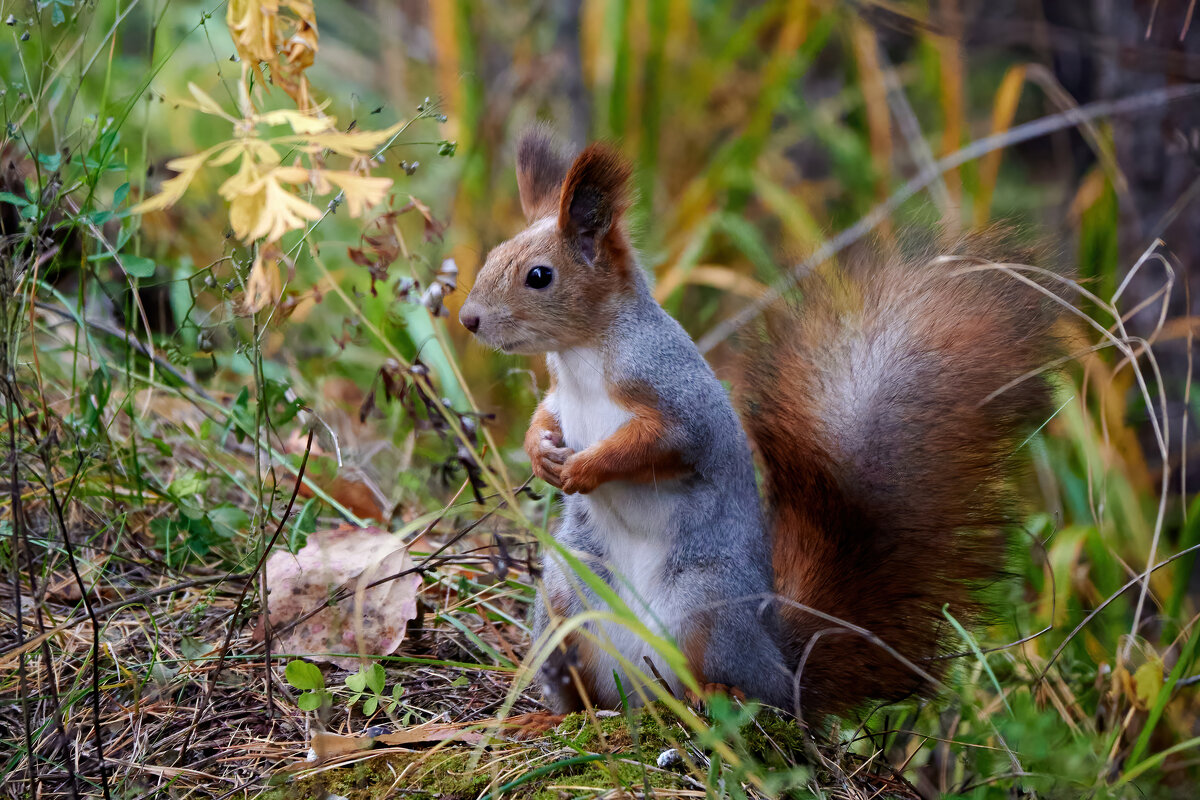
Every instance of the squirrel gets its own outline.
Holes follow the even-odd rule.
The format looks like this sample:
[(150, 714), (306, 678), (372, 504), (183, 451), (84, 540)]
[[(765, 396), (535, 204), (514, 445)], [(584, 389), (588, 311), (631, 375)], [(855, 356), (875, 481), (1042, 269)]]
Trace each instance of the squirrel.
[[(654, 633), (674, 640), (697, 680), (808, 718), (848, 713), (869, 700), (893, 701), (927, 689), (946, 672), (953, 631), (942, 610), (969, 624), (984, 611), (976, 590), (999, 577), (1015, 515), (1014, 486), (1022, 437), (1050, 415), (1050, 387), (1042, 377), (1029, 378), (1051, 353), (1055, 303), (996, 267), (1004, 237), (971, 235), (917, 258), (894, 256), (813, 272), (799, 284), (802, 305), (775, 313), (749, 342), (740, 385), (742, 416), (688, 334), (655, 300), (630, 241), (624, 216), (630, 205), (631, 166), (607, 144), (592, 144), (570, 159), (544, 127), (523, 134), (517, 152), (518, 189), (528, 228), (490, 251), (459, 314), (460, 321), (481, 343), (510, 354), (545, 354), (552, 384), (537, 407), (523, 443), (535, 475), (564, 493), (555, 540), (581, 558)], [(566, 668), (543, 665), (540, 676), (546, 705), (562, 714), (590, 704), (618, 709), (630, 687), (627, 666), (651, 670), (679, 698), (685, 686), (644, 639), (617, 623), (594, 619), (567, 637)], [(547, 555), (533, 617), (535, 639), (556, 619), (608, 606), (557, 557)], [(765, 472), (765, 508), (756, 482), (755, 451)]]

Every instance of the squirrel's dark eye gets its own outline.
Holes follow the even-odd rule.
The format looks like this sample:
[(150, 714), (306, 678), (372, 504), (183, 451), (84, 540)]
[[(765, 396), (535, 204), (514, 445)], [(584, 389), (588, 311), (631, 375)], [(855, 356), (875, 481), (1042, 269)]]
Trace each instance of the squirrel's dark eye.
[(547, 266), (534, 266), (527, 274), (525, 282), (528, 287), (534, 289), (544, 289), (550, 285), (554, 276), (553, 270)]

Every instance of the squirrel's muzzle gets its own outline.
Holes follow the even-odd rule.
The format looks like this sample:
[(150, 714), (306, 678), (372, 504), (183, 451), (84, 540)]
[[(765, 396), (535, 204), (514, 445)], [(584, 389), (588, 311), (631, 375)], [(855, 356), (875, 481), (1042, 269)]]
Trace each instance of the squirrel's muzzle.
[(461, 323), (467, 330), (473, 334), (479, 330), (482, 316), (480, 307), (475, 303), (469, 301), (460, 309), (459, 319)]

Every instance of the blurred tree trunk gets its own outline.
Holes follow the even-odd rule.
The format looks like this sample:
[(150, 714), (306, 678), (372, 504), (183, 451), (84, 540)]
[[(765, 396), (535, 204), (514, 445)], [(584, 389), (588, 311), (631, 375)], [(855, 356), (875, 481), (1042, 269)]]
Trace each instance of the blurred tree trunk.
[[(1113, 121), (1113, 134), (1117, 160), (1129, 184), (1129, 203), (1121, 210), (1120, 249), (1123, 263), (1132, 264), (1155, 236), (1161, 237), (1186, 269), (1195, 265), (1200, 253), (1200, 204), (1195, 197), (1164, 229), (1162, 225), (1173, 208), (1200, 176), (1200, 100), (1187, 100)], [(1124, 97), (1173, 84), (1200, 81), (1200, 25), (1186, 32), (1187, 0), (1160, 0), (1156, 2), (1121, 0), (1093, 0), (1100, 32), (1117, 41), (1116, 57), (1100, 60), (1098, 77), (1099, 96), (1106, 98)], [(1200, 299), (1200, 285), (1191, 284), (1193, 303)], [(1200, 279), (1200, 270), (1190, 269), (1189, 281)]]
[[(1162, 239), (1179, 267), (1169, 308), (1173, 319), (1200, 312), (1200, 99), (1189, 99), (1111, 120), (1115, 159), (1128, 187), (1118, 198), (1117, 253), (1119, 275), (1126, 275), (1156, 238)], [(1045, 0), (1046, 19), (1050, 23), (1056, 74), (1079, 102), (1126, 97), (1173, 85), (1200, 82), (1200, 14), (1189, 20), (1189, 0)], [(1181, 425), (1186, 413), (1184, 398), (1191, 374), (1188, 337), (1165, 337), (1154, 346), (1166, 389), (1172, 441), (1170, 462), (1175, 476), (1186, 459), (1189, 491), (1200, 489), (1200, 455), (1193, 444), (1186, 455), (1181, 451)], [(1132, 278), (1119, 306), (1127, 312), (1153, 296), (1165, 283), (1164, 269), (1149, 262)], [(1149, 336), (1157, 324), (1162, 302), (1156, 301), (1131, 320), (1130, 333)], [(1142, 436), (1149, 461), (1161, 469), (1157, 446), (1146, 424)], [(1200, 442), (1194, 414), (1185, 441)], [(1090, 160), (1090, 154), (1077, 149), (1076, 154)]]
[[(1200, 19), (1192, 19), (1188, 29), (1189, 0), (1046, 0), (1046, 17), (1053, 27), (1055, 69), (1064, 85), (1080, 101), (1126, 97), (1176, 84), (1200, 81)], [(1128, 270), (1156, 236), (1162, 238), (1188, 274), (1178, 276), (1180, 284), (1188, 280), (1194, 310), (1200, 302), (1200, 270), (1190, 268), (1200, 259), (1200, 200), (1192, 187), (1200, 178), (1200, 100), (1185, 100), (1112, 120), (1113, 144), (1118, 165), (1128, 183), (1128, 192), (1120, 198), (1119, 250), (1121, 268)], [(1161, 271), (1150, 270), (1134, 281), (1130, 306), (1152, 294), (1161, 283)], [(1174, 311), (1187, 311), (1181, 292)], [(1186, 207), (1175, 208), (1177, 203), (1190, 201)]]
[(567, 104), (565, 118), (559, 123), (562, 134), (576, 146), (581, 147), (588, 141), (590, 133), (592, 100), (584, 82), (582, 68), (580, 3), (575, 0), (556, 0), (551, 10), (556, 26), (556, 53), (557, 81)]

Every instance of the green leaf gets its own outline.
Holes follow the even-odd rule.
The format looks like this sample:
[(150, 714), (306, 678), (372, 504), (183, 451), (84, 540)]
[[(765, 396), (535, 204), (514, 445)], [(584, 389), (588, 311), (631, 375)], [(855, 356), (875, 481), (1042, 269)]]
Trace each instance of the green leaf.
[(304, 690), (315, 690), (324, 689), (325, 685), (324, 677), (319, 667), (313, 664), (300, 660), (293, 660), (285, 667), (285, 678), (293, 687)]
[(184, 658), (190, 661), (196, 661), (210, 656), (215, 652), (215, 648), (207, 642), (191, 636), (183, 636), (180, 641), (179, 649)]
[(361, 670), (345, 677), (345, 685), (351, 690), (361, 694), (365, 689), (367, 685), (367, 675)]
[[(39, 9), (45, 9), (49, 7), (51, 11), (51, 21), (53, 26), (56, 27), (66, 22), (65, 9), (72, 9), (74, 6), (74, 0), (41, 0), (38, 4)], [(57, 167), (52, 167), (52, 169), (57, 169)]]
[(194, 496), (203, 492), (208, 482), (207, 478), (202, 475), (197, 471), (191, 470), (186, 470), (173, 480), (167, 490), (176, 497), (183, 498)]
[(165, 687), (179, 672), (179, 668), (173, 668), (169, 667), (160, 661), (156, 661), (150, 666), (149, 675), (152, 680), (161, 687)]
[[(56, 153), (52, 154), (39, 154), (37, 158), (40, 164), (50, 171), (56, 171), (61, 167), (62, 161), (62, 157), (61, 153)], [(53, 24), (57, 25), (63, 20), (61, 17), (62, 13), (56, 5), (52, 13), (56, 13), (59, 17), (58, 21)]]
[(1140, 666), (1134, 673), (1133, 680), (1136, 695), (1140, 707), (1145, 708), (1153, 707), (1156, 703), (1164, 682), (1164, 665), (1156, 656)]
[(386, 676), (384, 668), (378, 663), (374, 663), (366, 673), (366, 684), (377, 694), (382, 694), (385, 684)]
[(469, 679), (464, 675), (459, 677), (452, 681), (450, 685), (453, 687), (461, 687), (469, 685)]
[(295, 554), (306, 544), (307, 536), (316, 530), (316, 518), (319, 505), (318, 499), (314, 497), (307, 501), (288, 532), (288, 548), (291, 553)]
[(243, 386), (230, 408), (230, 423), (234, 428), (240, 442), (244, 435), (254, 435), (255, 423), (255, 414), (250, 408), (250, 393), (248, 387)]
[(156, 262), (149, 258), (133, 255), (123, 255), (121, 261), (126, 273), (133, 277), (142, 278), (150, 278), (155, 274), (156, 268)]
[(297, 699), (297, 704), (300, 709), (307, 711), (314, 711), (321, 707), (323, 698), (321, 694), (314, 691), (310, 691), (299, 695)]
[(91, 431), (97, 427), (101, 420), (111, 394), (111, 382), (106, 368), (102, 366), (92, 373), (88, 381), (88, 387), (86, 392), (81, 394), (79, 399), (82, 425), (84, 430)]
[(19, 208), (23, 208), (30, 205), (30, 201), (7, 191), (0, 191), (0, 202), (6, 202), (18, 207)]
[(249, 530), (251, 523), (248, 514), (242, 509), (227, 503), (216, 507), (207, 512), (207, 519), (212, 525), (216, 533), (225, 538), (231, 539), (236, 535)]
[(379, 700), (377, 696), (371, 696), (363, 703), (363, 712), (368, 716), (372, 715), (377, 711)]

